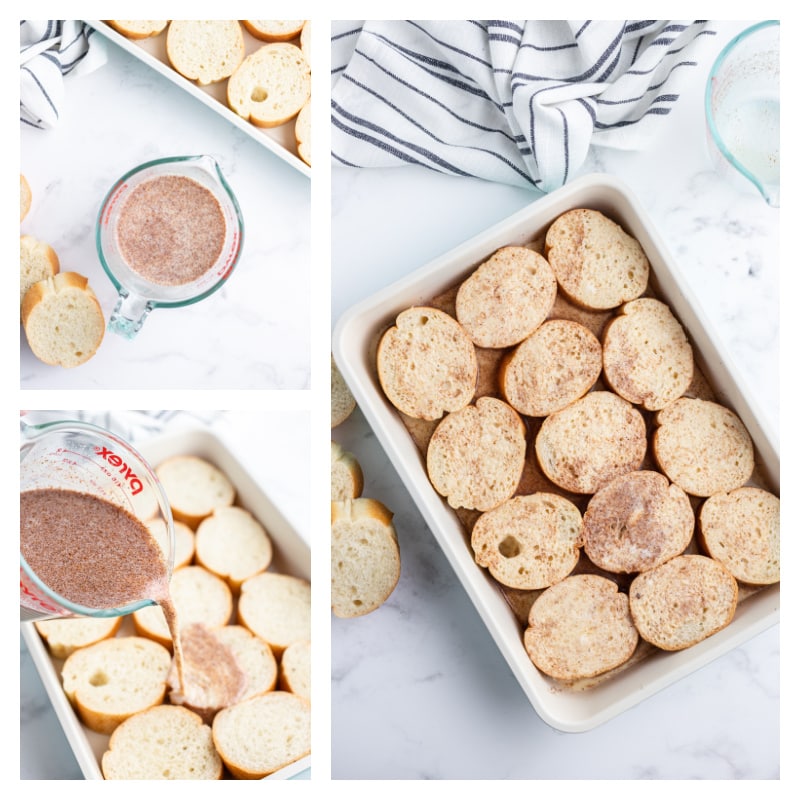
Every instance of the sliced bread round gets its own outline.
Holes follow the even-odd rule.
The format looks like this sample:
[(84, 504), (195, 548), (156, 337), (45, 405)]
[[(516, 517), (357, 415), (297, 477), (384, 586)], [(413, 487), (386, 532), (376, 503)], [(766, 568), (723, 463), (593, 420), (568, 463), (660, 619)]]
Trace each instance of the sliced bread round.
[(331, 371), (330, 381), (331, 379), (331, 428), (336, 427), (343, 423), (353, 412), (357, 406), (356, 401), (341, 373), (331, 353), (330, 369)]
[(517, 412), (502, 400), (487, 396), (478, 399), (475, 404), (449, 414), (441, 420), (431, 436), (426, 455), (427, 472), (433, 486), (439, 494), (445, 497), (451, 507), (488, 511), (513, 496), (521, 479), (526, 453), (525, 426)]
[(241, 25), (238, 20), (172, 20), (167, 30), (166, 45), (166, 55), (171, 66), (183, 76), (204, 86), (229, 78), (243, 62), (245, 55), (245, 48)]
[(294, 131), (295, 139), (295, 143), (298, 155), (306, 164), (311, 165), (311, 156), (312, 152), (311, 141), (311, 102), (310, 98), (301, 109), (296, 117)]
[(273, 572), (265, 572), (248, 579), (242, 585), (238, 605), (238, 622), (268, 643), (276, 657), (280, 658), (284, 650), (294, 641), (311, 639), (311, 595), (309, 582), (301, 578)]
[(25, 176), (20, 172), (20, 222), (26, 217), (30, 210), (32, 202), (32, 193), (30, 185)]
[(532, 590), (545, 588), (568, 576), (578, 562), (582, 540), (582, 522), (580, 510), (567, 499), (553, 493), (539, 492), (534, 494), (516, 496), (478, 518), (472, 530), (471, 543), (477, 565), (486, 568), (499, 583), (515, 589)]
[(570, 681), (599, 675), (626, 662), (634, 653), (639, 637), (631, 617), (627, 596), (608, 578), (590, 574), (571, 575), (550, 587), (540, 594), (531, 607), (527, 627), (523, 636), (525, 648), (534, 665), (544, 673), (559, 680)]
[(584, 553), (595, 565), (610, 572), (629, 574), (651, 569), (681, 553), (689, 546), (694, 532), (695, 518), (689, 498), (683, 490), (657, 471), (639, 470), (618, 477), (603, 486), (590, 498), (584, 516)]
[(284, 651), (279, 668), (278, 684), (281, 689), (301, 696), (309, 700), (311, 699), (311, 641), (299, 641), (292, 644)]
[(303, 27), (300, 33), (300, 46), (309, 64), (311, 64), (312, 20), (305, 20)]
[(733, 575), (721, 563), (702, 555), (680, 555), (653, 569), (639, 574), (632, 582), (629, 590), (631, 613), (635, 624), (642, 638), (661, 649), (671, 651), (681, 650), (698, 643), (727, 626), (733, 618), (737, 605), (738, 585)]
[(122, 621), (122, 617), (76, 617), (60, 619), (48, 619), (36, 621), (35, 626), (39, 634), (45, 642), (50, 653), (55, 658), (65, 659), (76, 650), (114, 636), (120, 628)]
[(558, 217), (549, 227), (545, 239), (545, 254), (554, 271), (560, 288), (574, 303), (589, 309), (610, 309), (640, 296), (646, 289), (649, 277), (650, 264), (639, 242), (623, 230), (619, 225), (599, 211), (579, 208), (568, 211)]
[(237, 506), (227, 506), (216, 509), (198, 525), (195, 536), (195, 562), (226, 581), (234, 592), (238, 592), (244, 580), (267, 569), (272, 561), (273, 553), (272, 540), (264, 527), (249, 511)]
[(21, 235), (20, 240), (20, 310), (25, 295), (32, 285), (54, 275), (59, 272), (60, 266), (59, 259), (54, 249), (48, 244), (29, 235)]
[(355, 617), (370, 613), (383, 604), (393, 591), (400, 577), (401, 559), (396, 533), (392, 521), (392, 513), (379, 501), (367, 498), (331, 502), (331, 604), (334, 615), (341, 617)]
[(641, 467), (647, 448), (646, 426), (642, 414), (626, 400), (611, 392), (593, 391), (545, 419), (535, 439), (535, 452), (543, 473), (560, 488), (579, 494), (593, 494), (614, 478)]
[(690, 386), (694, 372), (693, 352), (683, 328), (666, 304), (653, 298), (639, 298), (622, 306), (620, 313), (607, 325), (603, 338), (603, 369), (608, 386), (626, 399), (649, 410), (658, 410), (682, 396)]
[(195, 713), (180, 706), (163, 705), (148, 710), (129, 718), (114, 731), (101, 758), (101, 769), (106, 780), (217, 780), (223, 777), (223, 764), (214, 746), (210, 727)]
[(160, 34), (167, 26), (169, 20), (107, 20), (108, 25), (115, 30), (128, 38), (136, 40), (147, 38)]
[(273, 690), (276, 686), (278, 678), (278, 663), (269, 645), (246, 628), (240, 625), (227, 625), (214, 631), (215, 635), (233, 654), (245, 678), (245, 684), (240, 696), (241, 701)]
[(705, 550), (711, 557), (723, 563), (738, 580), (749, 584), (766, 585), (778, 582), (780, 578), (780, 500), (776, 495), (757, 487), (745, 486), (729, 492), (721, 492), (706, 499), (701, 508), (698, 517), (700, 539)]
[(410, 417), (428, 420), (440, 419), (446, 412), (464, 408), (474, 396), (477, 381), (478, 363), (474, 345), (460, 324), (451, 316), (435, 308), (419, 306), (406, 309), (397, 316), (395, 324), (384, 333), (380, 340), (377, 351), (377, 366), (379, 381), (389, 401), (399, 410)]
[(304, 26), (305, 20), (242, 20), (242, 22), (248, 32), (256, 38), (265, 41), (289, 41), (299, 36)]
[(337, 442), (331, 440), (331, 502), (357, 498), (361, 495), (364, 485), (364, 478), (362, 469), (358, 460), (351, 452), (347, 451)]
[(602, 350), (599, 340), (588, 328), (576, 322), (560, 319), (546, 321), (502, 361), (498, 373), (499, 384), (506, 401), (520, 413), (536, 417), (543, 417), (562, 409), (588, 392), (596, 382), (602, 370)]
[(660, 468), (670, 479), (691, 495), (707, 497), (718, 492), (730, 491), (745, 484), (752, 474), (754, 467), (754, 453), (752, 441), (741, 419), (727, 407), (712, 401), (683, 397), (671, 403), (656, 414), (652, 446), (653, 454)]
[(106, 639), (74, 651), (64, 662), (61, 672), (63, 689), (83, 723), (94, 732), (109, 734), (124, 720), (136, 713), (160, 704), (165, 696), (171, 659), (170, 652), (163, 646), (149, 639), (136, 636), (125, 636)]
[(533, 333), (549, 314), (556, 297), (557, 285), (554, 273), (546, 259), (538, 253), (526, 247), (508, 246), (500, 249), (478, 267), (459, 287), (455, 302), (456, 318), (477, 347), (502, 348), (514, 346)]
[(169, 458), (158, 464), (155, 471), (165, 491), (174, 518), (195, 529), (204, 518), (211, 515), (215, 509), (233, 505), (235, 498), (235, 488), (230, 480), (222, 471), (209, 461), (202, 457), (190, 455), (180, 455)]
[(105, 319), (100, 305), (85, 276), (72, 272), (59, 272), (53, 276), (37, 282), (30, 287), (22, 300), (21, 317), (27, 340), (35, 356), (46, 364), (68, 368), (74, 368), (86, 362), (95, 355), (104, 337), (105, 329)]
[(275, 691), (243, 701), (219, 712), (214, 719), (212, 730), (214, 746), (229, 770), (237, 779), (261, 779), (309, 754), (311, 747), (311, 717), (310, 704), (302, 697), (287, 692)]
[(258, 127), (271, 128), (287, 122), (297, 115), (311, 96), (311, 70), (303, 52), (297, 45), (286, 42), (277, 42), (264, 45), (247, 56), (227, 81), (227, 103), (232, 110)]

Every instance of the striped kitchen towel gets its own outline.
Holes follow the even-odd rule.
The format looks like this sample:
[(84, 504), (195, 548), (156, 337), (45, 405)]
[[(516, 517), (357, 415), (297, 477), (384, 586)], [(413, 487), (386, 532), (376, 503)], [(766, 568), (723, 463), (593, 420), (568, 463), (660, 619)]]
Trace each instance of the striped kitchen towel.
[(416, 163), (441, 172), (550, 191), (566, 183), (581, 168), (591, 147), (643, 148), (659, 127), (659, 120), (673, 109), (687, 80), (703, 80), (694, 72), (696, 51), (715, 34), (706, 21), (576, 21), (473, 20), (465, 21), (334, 21), (332, 28), (332, 163), (355, 167), (384, 167)]
[(106, 62), (105, 43), (89, 25), (77, 20), (20, 20), (20, 120), (24, 124), (43, 129), (56, 126), (64, 99), (64, 77), (69, 74), (86, 74)]

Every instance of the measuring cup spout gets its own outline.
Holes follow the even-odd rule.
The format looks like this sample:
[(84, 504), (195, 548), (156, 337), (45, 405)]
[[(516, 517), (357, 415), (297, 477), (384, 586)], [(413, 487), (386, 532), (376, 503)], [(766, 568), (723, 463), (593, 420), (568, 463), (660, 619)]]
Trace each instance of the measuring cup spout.
[(141, 329), (146, 318), (155, 306), (152, 302), (120, 290), (119, 298), (108, 323), (109, 330), (130, 340), (134, 338)]

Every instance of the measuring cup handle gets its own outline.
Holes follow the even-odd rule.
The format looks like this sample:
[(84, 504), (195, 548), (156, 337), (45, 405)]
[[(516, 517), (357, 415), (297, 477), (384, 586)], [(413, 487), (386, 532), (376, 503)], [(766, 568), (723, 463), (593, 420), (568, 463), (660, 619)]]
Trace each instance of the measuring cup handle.
[(146, 318), (155, 305), (151, 302), (136, 296), (121, 292), (117, 303), (108, 323), (109, 330), (128, 339), (133, 339), (141, 329)]

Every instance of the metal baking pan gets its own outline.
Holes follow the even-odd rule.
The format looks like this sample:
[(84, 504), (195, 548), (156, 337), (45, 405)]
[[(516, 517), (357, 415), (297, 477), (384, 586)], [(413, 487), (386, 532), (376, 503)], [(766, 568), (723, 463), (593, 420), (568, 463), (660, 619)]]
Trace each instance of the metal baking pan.
[(735, 410), (749, 430), (756, 453), (756, 469), (766, 489), (779, 493), (779, 449), (722, 347), (641, 205), (623, 183), (610, 176), (596, 174), (583, 177), (548, 195), (346, 311), (334, 329), (332, 346), (336, 362), (368, 421), (536, 712), (548, 725), (565, 732), (581, 732), (596, 727), (777, 623), (779, 616), (779, 585), (760, 590), (739, 604), (734, 620), (721, 632), (679, 653), (656, 652), (579, 691), (560, 685), (535, 669), (523, 646), (521, 625), (499, 588), (486, 571), (476, 565), (457, 515), (434, 490), (427, 477), (424, 459), (400, 417), (382, 393), (375, 369), (375, 352), (380, 335), (404, 308), (429, 302), (467, 277), (476, 267), (502, 245), (529, 243), (541, 237), (556, 216), (574, 207), (596, 208), (617, 222), (641, 243), (651, 263), (650, 291), (670, 305), (692, 341), (697, 366), (705, 376), (719, 402)]

